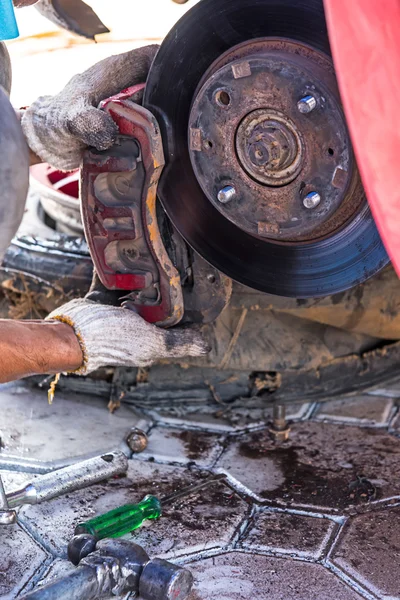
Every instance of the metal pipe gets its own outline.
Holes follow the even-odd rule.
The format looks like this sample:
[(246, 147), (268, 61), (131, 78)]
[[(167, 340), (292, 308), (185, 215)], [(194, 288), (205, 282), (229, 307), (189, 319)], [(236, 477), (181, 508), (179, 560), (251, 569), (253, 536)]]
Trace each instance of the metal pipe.
[(86, 566), (82, 566), (63, 577), (41, 588), (41, 587), (23, 596), (22, 600), (62, 600), (83, 599), (87, 600), (97, 598), (100, 592), (99, 580), (96, 577), (96, 571), (90, 567)]

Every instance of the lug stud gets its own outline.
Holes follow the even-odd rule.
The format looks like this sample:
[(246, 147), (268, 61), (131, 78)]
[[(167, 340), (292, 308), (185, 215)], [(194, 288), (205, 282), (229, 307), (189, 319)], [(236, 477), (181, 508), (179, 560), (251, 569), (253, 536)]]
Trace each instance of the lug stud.
[(224, 204), (227, 203), (232, 200), (236, 193), (236, 191), (234, 187), (230, 185), (223, 187), (218, 193), (217, 196), (218, 201)]
[(308, 209), (312, 209), (318, 206), (321, 200), (321, 197), (319, 193), (315, 191), (313, 191), (309, 193), (303, 198), (303, 205)]
[(297, 104), (297, 107), (300, 113), (305, 114), (307, 114), (313, 111), (316, 107), (317, 106), (317, 102), (314, 96), (308, 95), (300, 99)]

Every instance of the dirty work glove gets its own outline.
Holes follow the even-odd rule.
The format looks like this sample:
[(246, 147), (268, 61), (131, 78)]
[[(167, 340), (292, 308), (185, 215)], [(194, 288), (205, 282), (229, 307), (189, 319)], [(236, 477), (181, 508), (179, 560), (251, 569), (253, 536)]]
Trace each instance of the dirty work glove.
[(208, 350), (207, 345), (199, 333), (189, 329), (176, 328), (167, 330), (159, 328), (146, 322), (137, 314), (127, 309), (123, 308), (98, 304), (85, 299), (76, 299), (57, 309), (48, 316), (46, 320), (57, 320), (68, 324), (73, 327), (81, 346), (84, 359), (84, 363), (77, 373), (84, 375), (104, 366), (146, 367), (150, 365), (158, 359), (205, 355)]
[[(97, 108), (100, 101), (118, 93), (128, 87), (145, 82), (153, 59), (158, 49), (158, 45), (149, 45), (123, 54), (112, 56), (96, 64), (83, 73), (74, 76), (57, 96), (40, 96), (23, 114), (21, 124), (30, 149), (45, 162), (60, 170), (71, 170), (79, 167), (83, 152), (88, 145), (100, 150), (106, 150), (114, 144), (118, 129), (111, 117)], [(136, 102), (140, 101), (140, 96), (133, 98)]]

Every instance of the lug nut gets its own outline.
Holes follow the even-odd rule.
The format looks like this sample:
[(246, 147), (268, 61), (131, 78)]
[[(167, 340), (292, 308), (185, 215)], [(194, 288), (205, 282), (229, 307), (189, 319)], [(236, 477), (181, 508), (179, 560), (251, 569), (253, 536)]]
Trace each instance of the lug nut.
[(297, 106), (299, 112), (303, 114), (307, 114), (311, 112), (315, 109), (317, 105), (317, 101), (316, 100), (313, 96), (309, 95), (307, 95), (298, 101)]
[(307, 209), (311, 209), (316, 207), (320, 204), (321, 198), (320, 194), (314, 191), (313, 191), (309, 193), (303, 198), (303, 204)]
[(236, 193), (236, 191), (234, 187), (229, 185), (223, 188), (218, 192), (217, 197), (218, 201), (224, 204), (227, 203), (232, 200)]

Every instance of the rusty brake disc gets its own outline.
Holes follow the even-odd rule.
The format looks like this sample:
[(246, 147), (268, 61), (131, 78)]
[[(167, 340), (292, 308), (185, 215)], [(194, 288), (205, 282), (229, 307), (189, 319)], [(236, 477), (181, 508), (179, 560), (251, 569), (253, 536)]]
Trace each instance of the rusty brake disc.
[(344, 118), (329, 49), (322, 0), (201, 0), (178, 23), (164, 41), (152, 66), (146, 88), (144, 104), (156, 115), (161, 127), (167, 164), (159, 184), (159, 197), (172, 222), (192, 247), (216, 268), (241, 283), (264, 292), (293, 297), (315, 297), (339, 292), (360, 283), (381, 269), (388, 261), (364, 195)]

